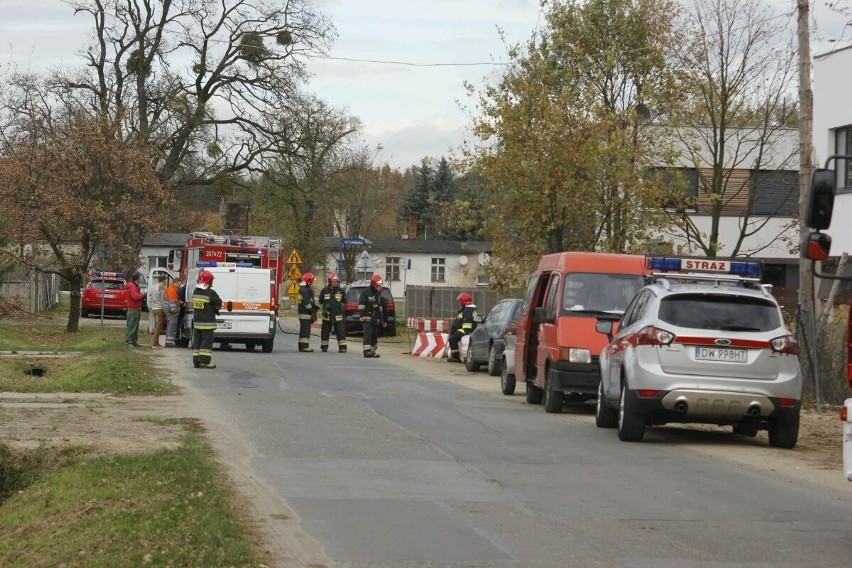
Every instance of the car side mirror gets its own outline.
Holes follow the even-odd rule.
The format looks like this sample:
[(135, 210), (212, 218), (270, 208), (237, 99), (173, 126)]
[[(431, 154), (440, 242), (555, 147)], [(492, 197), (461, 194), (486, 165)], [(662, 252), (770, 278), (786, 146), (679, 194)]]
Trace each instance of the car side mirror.
[(815, 168), (811, 176), (810, 189), (806, 209), (805, 222), (807, 226), (817, 230), (823, 230), (829, 228), (831, 221), (836, 188), (836, 174), (834, 170), (823, 168)]
[(598, 320), (595, 325), (595, 329), (597, 332), (608, 336), (608, 338), (612, 339), (613, 326), (613, 322), (610, 320)]

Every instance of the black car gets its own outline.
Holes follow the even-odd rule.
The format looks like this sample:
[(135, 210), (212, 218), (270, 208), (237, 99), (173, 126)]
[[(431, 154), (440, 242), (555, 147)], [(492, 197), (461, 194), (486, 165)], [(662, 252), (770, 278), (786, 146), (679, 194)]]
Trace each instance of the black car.
[(518, 298), (500, 300), (488, 313), (470, 335), (465, 362), (466, 370), (473, 372), (478, 371), (481, 364), (487, 364), (488, 373), (493, 376), (499, 375), (502, 355), (505, 347), (505, 339), (507, 335), (515, 335), (517, 331), (517, 321), (523, 300)]
[[(359, 299), (364, 290), (368, 288), (369, 284), (361, 285), (350, 285), (347, 289), (344, 308), (345, 324), (346, 334), (363, 334), (363, 327), (358, 306)], [(391, 336), (396, 336), (396, 319), (394, 299), (389, 288), (383, 287), (381, 296), (383, 309), (385, 314), (385, 319), (387, 326), (380, 331), (380, 335)]]

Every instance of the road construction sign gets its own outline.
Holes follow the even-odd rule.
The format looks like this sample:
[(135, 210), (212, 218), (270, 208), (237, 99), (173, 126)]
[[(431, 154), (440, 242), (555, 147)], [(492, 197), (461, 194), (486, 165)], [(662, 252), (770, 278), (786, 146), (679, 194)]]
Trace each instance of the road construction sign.
[(303, 262), (297, 250), (293, 249), (287, 259), (287, 264), (302, 264)]
[(289, 280), (298, 281), (301, 279), (302, 273), (297, 266), (293, 265), (287, 273), (285, 277)]

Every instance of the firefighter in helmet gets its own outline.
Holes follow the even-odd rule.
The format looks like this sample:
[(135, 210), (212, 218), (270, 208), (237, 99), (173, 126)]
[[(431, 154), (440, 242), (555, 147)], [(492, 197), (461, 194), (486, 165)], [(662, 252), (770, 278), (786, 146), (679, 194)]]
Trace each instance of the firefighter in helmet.
[(457, 298), (459, 305), (459, 309), (451, 325), (451, 331), (449, 338), (450, 353), (448, 358), (448, 362), (461, 362), (459, 344), (463, 336), (469, 334), (473, 329), (479, 317), (476, 311), (476, 306), (473, 302), (473, 297), (468, 292), (462, 292)]
[(370, 358), (376, 358), (380, 356), (376, 353), (377, 347), (379, 330), (386, 326), (382, 296), (383, 280), (379, 275), (375, 275), (370, 279), (370, 284), (360, 295), (358, 307), (361, 315), (360, 319), (363, 325), (363, 356)]
[(307, 272), (302, 275), (299, 287), (299, 295), (300, 297), (297, 309), (299, 322), (300, 326), (298, 344), (298, 350), (301, 352), (314, 352), (310, 345), (310, 332), (312, 324), (317, 320), (317, 313), (319, 306), (316, 302), (312, 287), (315, 277), (311, 272)]
[(327, 279), (328, 285), (321, 290), (318, 300), (322, 313), (321, 336), (320, 348), (323, 353), (328, 351), (330, 335), (333, 329), (336, 338), (339, 352), (345, 354), (347, 347), (344, 319), (344, 294), (339, 285), (339, 276), (333, 272)]
[(195, 368), (215, 369), (216, 365), (211, 363), (214, 334), (217, 325), (216, 318), (222, 306), (222, 300), (212, 288), (214, 277), (210, 271), (202, 270), (198, 277), (197, 283), (192, 294), (193, 320), (192, 348), (193, 364)]

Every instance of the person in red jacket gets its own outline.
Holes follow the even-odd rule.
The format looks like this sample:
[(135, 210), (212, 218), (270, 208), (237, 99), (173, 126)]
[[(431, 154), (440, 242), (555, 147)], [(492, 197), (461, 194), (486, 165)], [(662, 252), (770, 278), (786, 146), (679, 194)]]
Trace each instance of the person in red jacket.
[(125, 283), (126, 311), (126, 321), (125, 344), (129, 346), (139, 347), (138, 340), (138, 332), (141, 315), (141, 307), (144, 296), (140, 289), (141, 273), (137, 271), (133, 273), (131, 280)]

